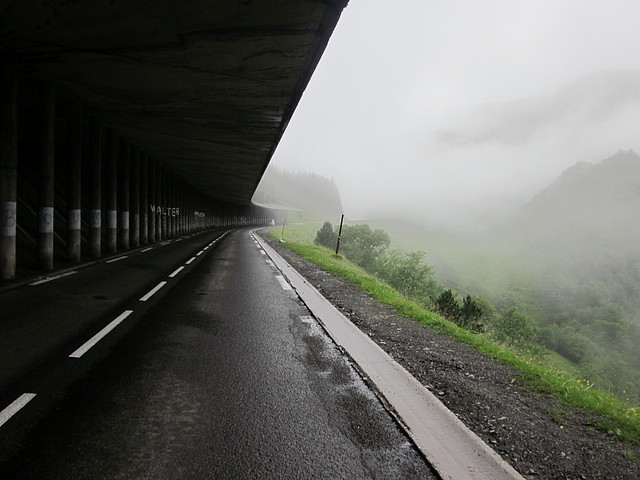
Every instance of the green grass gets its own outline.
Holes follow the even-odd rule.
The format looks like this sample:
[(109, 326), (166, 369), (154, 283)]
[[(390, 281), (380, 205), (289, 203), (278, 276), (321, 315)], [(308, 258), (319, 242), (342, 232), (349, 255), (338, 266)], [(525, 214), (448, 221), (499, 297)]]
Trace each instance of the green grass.
[[(323, 247), (311, 244), (319, 225), (286, 226), (284, 237), (285, 246), (329, 272), (352, 283), (379, 301), (392, 307), (401, 315), (416, 320), (511, 366), (518, 372), (517, 379), (527, 387), (554, 397), (565, 405), (601, 414), (607, 421), (598, 425), (598, 429), (618, 438), (640, 444), (640, 407), (631, 405), (610, 393), (596, 389), (590, 382), (576, 377), (574, 372), (559, 369), (557, 358), (550, 362), (543, 356), (534, 356), (498, 343), (485, 335), (473, 333), (460, 327), (402, 295), (392, 288), (340, 256)], [(277, 227), (271, 230), (271, 235), (278, 240), (283, 230)]]
[(638, 458), (633, 452), (627, 451), (623, 451), (621, 452), (622, 456), (630, 460), (635, 463), (637, 463), (639, 459)]
[[(287, 241), (290, 242), (305, 244), (306, 243), (313, 243), (318, 230), (322, 226), (322, 222), (308, 222), (310, 223), (290, 224), (284, 225), (284, 235)], [(282, 236), (283, 228), (280, 226), (272, 229), (271, 233), (276, 239)]]

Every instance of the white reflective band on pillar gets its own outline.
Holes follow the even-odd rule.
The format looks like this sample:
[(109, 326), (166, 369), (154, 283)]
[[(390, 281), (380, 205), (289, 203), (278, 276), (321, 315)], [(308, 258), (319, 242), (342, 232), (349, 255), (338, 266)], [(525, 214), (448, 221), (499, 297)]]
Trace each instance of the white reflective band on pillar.
[(81, 209), (71, 209), (68, 213), (68, 230), (81, 230)]
[(16, 216), (17, 202), (5, 202), (2, 207), (2, 210), (0, 219), (2, 220), (2, 224), (0, 225), (2, 236), (9, 237), (16, 237)]
[(39, 211), (39, 233), (53, 233), (54, 220), (53, 215), (54, 215), (54, 211), (53, 207), (42, 207)]
[(116, 229), (117, 227), (117, 214), (116, 210), (108, 210), (107, 213), (107, 228), (112, 229)]
[(127, 211), (122, 211), (120, 217), (120, 224), (122, 229), (129, 229), (129, 212)]
[(92, 210), (91, 211), (91, 228), (100, 228), (101, 226), (101, 210), (99, 209), (94, 209)]

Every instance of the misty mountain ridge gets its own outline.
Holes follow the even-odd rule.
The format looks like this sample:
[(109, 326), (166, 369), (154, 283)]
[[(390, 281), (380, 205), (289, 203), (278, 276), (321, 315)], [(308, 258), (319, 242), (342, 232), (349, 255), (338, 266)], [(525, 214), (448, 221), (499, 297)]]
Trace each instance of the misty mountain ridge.
[(590, 239), (597, 238), (607, 246), (636, 244), (640, 233), (640, 224), (638, 220), (640, 209), (640, 156), (630, 150), (622, 151), (596, 164), (579, 162), (565, 171), (546, 188), (539, 192), (521, 211), (519, 220), (529, 234), (546, 237), (562, 235), (585, 235)]
[(462, 146), (494, 142), (508, 144), (519, 144), (532, 140), (535, 136), (555, 132), (560, 127), (577, 130), (585, 125), (599, 124), (619, 114), (625, 115), (629, 110), (640, 113), (640, 70), (617, 70), (596, 72), (579, 78), (563, 87), (549, 93), (513, 101), (483, 104), (468, 108), (458, 110), (451, 121), (452, 126), (441, 129), (436, 135), (436, 141), (443, 146)]

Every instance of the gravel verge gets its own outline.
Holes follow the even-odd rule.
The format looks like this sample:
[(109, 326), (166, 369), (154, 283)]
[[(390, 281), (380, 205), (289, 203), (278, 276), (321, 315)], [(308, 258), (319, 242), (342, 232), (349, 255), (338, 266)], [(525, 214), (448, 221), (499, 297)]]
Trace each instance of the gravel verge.
[(549, 397), (528, 389), (518, 381), (516, 370), (411, 319), (400, 316), (389, 307), (376, 301), (356, 287), (328, 273), (279, 244), (265, 233), (263, 238), (291, 265), (312, 284), (335, 306), (356, 325), (430, 390), (473, 431), (492, 447), (527, 479), (640, 479), (640, 462), (629, 457), (640, 459), (640, 446), (620, 441), (615, 437), (596, 430), (595, 426), (603, 420), (596, 414), (570, 408)]

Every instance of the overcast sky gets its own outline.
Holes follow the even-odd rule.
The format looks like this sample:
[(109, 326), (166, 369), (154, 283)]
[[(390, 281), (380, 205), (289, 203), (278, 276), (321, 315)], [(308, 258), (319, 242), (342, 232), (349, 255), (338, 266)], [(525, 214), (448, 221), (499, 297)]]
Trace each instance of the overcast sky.
[[(616, 108), (594, 117), (592, 108), (576, 113), (576, 104), (610, 91), (609, 80), (582, 85), (576, 99), (568, 99), (574, 80), (594, 72), (640, 70), (640, 1), (634, 0), (351, 0), (340, 20), (321, 61), (270, 164), (291, 171), (308, 171), (334, 178), (340, 189), (347, 217), (360, 218), (388, 213), (408, 206), (421, 218), (448, 215), (499, 215), (524, 202), (566, 168), (579, 160), (597, 162), (621, 149), (640, 149), (640, 115), (633, 84), (624, 108)], [(539, 100), (504, 104), (494, 111), (478, 105), (496, 102), (510, 102), (531, 97)], [(518, 126), (515, 132), (506, 133), (513, 124)]]

